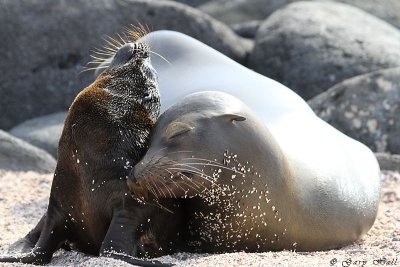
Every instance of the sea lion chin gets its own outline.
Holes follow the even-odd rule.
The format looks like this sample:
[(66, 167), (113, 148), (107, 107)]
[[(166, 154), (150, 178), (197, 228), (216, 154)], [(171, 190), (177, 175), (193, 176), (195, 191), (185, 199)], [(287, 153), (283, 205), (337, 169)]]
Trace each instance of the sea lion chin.
[[(163, 238), (154, 238), (154, 229), (158, 229), (154, 224), (157, 219), (170, 214), (137, 202), (131, 198), (126, 183), (126, 178), (132, 168), (145, 152), (149, 133), (159, 113), (160, 102), (156, 71), (150, 65), (149, 48), (144, 42), (124, 44), (115, 54), (109, 64), (93, 83), (79, 93), (70, 107), (64, 126), (58, 149), (58, 159), (50, 194), (48, 209), (36, 227), (26, 236), (12, 245), (10, 251), (28, 253), (23, 256), (11, 256), (0, 258), (0, 262), (17, 262), (39, 264), (46, 264), (50, 261), (54, 252), (61, 247), (71, 247), (86, 253), (114, 257), (140, 266), (163, 265), (159, 262), (146, 261), (132, 258), (147, 244), (140, 243), (144, 234), (154, 244)], [(165, 238), (170, 238), (166, 233)]]
[(376, 217), (379, 200), (379, 177), (372, 179), (352, 175), (354, 166), (348, 165), (345, 173), (338, 172), (332, 177), (316, 173), (310, 176), (294, 164), (287, 151), (283, 150), (276, 137), (266, 124), (239, 99), (222, 92), (201, 92), (189, 95), (168, 109), (161, 115), (152, 132), (150, 146), (144, 157), (134, 168), (129, 177), (128, 184), (132, 192), (139, 197), (147, 197), (141, 193), (147, 188), (150, 196), (158, 199), (169, 198), (185, 199), (184, 203), (188, 224), (187, 243), (190, 250), (221, 253), (238, 251), (259, 252), (274, 250), (294, 250), (303, 251), (324, 250), (343, 246), (356, 240), (370, 229)]

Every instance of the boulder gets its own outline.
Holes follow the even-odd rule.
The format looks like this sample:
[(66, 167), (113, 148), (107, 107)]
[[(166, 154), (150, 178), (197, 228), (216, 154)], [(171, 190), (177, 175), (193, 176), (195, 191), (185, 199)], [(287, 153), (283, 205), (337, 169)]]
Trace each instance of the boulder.
[(92, 73), (86, 72), (81, 73), (89, 58), (90, 51), (96, 47), (102, 47), (105, 43), (103, 39), (107, 35), (117, 37), (116, 33), (122, 32), (126, 26), (142, 24), (153, 30), (162, 29), (171, 29), (185, 33), (199, 39), (232, 58), (239, 61), (244, 61), (250, 48), (247, 43), (235, 34), (230, 28), (195, 9), (179, 3), (168, 1), (144, 0), (126, 0), (122, 1), (108, 0), (76, 0), (64, 1), (42, 0), (20, 0), (14, 1), (0, 0), (0, 32), (4, 38), (0, 39), (0, 73), (0, 114), (0, 128), (8, 129), (28, 119), (67, 109), (78, 92), (88, 85), (93, 79)]
[[(290, 3), (300, 1), (298, 0), (234, 0), (236, 1), (228, 0), (215, 0), (213, 1), (208, 1), (199, 7), (200, 10), (228, 24), (232, 24), (241, 23), (253, 20), (263, 20), (279, 8), (281, 8)], [(400, 1), (396, 0), (386, 0), (377, 2), (376, 0), (336, 0), (336, 2), (340, 2), (355, 6), (393, 25), (398, 28), (400, 28)], [(179, 1), (190, 2), (194, 0), (181, 0)], [(315, 1), (327, 1), (325, 0), (312, 0)]]
[(211, 0), (174, 0), (175, 2), (179, 2), (190, 6), (195, 7), (202, 5), (210, 1)]
[(32, 119), (24, 122), (18, 125), (10, 130), (10, 134), (28, 142), (33, 145), (49, 152), (52, 156), (57, 157), (57, 152), (59, 140), (64, 126), (64, 121), (68, 112), (60, 112), (53, 114), (44, 116)]
[(332, 2), (297, 2), (288, 5), (272, 14), (268, 19), (263, 22), (257, 32), (254, 49), (249, 58), (249, 67), (256, 71), (280, 82), (297, 92), (304, 98), (308, 99), (326, 90), (335, 84), (345, 79), (361, 74), (384, 68), (400, 66), (400, 31), (383, 21), (357, 8), (344, 4)]
[(320, 95), (310, 100), (308, 103), (318, 116), (344, 133), (355, 139), (360, 141), (368, 146), (373, 150), (379, 152), (387, 152), (400, 155), (400, 68), (392, 68), (378, 71), (358, 76), (344, 81), (336, 85)]
[(375, 154), (379, 163), (381, 170), (385, 170), (392, 171), (400, 172), (400, 155), (393, 154), (395, 155), (384, 153), (377, 153)]
[(267, 0), (269, 1), (261, 0), (216, 0), (210, 1), (197, 7), (202, 11), (223, 22), (229, 25), (234, 24), (246, 22), (254, 20), (263, 20), (276, 10), (280, 8), (289, 3), (293, 2), (293, 0)]
[(245, 37), (243, 38), (248, 38), (252, 39), (255, 38), (256, 32), (257, 34), (258, 29), (262, 22), (263, 21), (257, 20), (252, 20), (250, 21), (244, 22), (242, 23), (232, 24), (231, 27), (234, 31), (236, 33), (240, 36)]
[(56, 160), (49, 154), (45, 151), (34, 146), (7, 133), (1, 130), (0, 131), (0, 169), (6, 170), (19, 171), (34, 171), (38, 172), (45, 173), (53, 172), (55, 168), (56, 164)]

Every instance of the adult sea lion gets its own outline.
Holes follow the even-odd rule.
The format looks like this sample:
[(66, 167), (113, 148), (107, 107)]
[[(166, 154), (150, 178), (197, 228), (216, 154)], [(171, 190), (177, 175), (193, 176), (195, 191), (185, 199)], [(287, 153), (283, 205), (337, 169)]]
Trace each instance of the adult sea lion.
[[(152, 133), (149, 149), (144, 157), (134, 168), (127, 184), (135, 195), (145, 198), (149, 190), (158, 198), (188, 198), (185, 205), (189, 231), (187, 238), (189, 248), (205, 252), (226, 252), (239, 251), (258, 252), (271, 250), (294, 249), (301, 251), (323, 250), (343, 246), (357, 239), (371, 228), (376, 217), (379, 200), (380, 182), (378, 165), (370, 157), (366, 148), (335, 130), (322, 124), (319, 128), (313, 128), (318, 136), (317, 141), (309, 143), (310, 150), (296, 144), (309, 141), (301, 133), (302, 129), (316, 126), (308, 122), (285, 121), (281, 116), (274, 123), (265, 123), (239, 99), (222, 92), (203, 92), (192, 94), (172, 106), (160, 116)], [(303, 150), (293, 155), (282, 142), (281, 134), (297, 149)], [(286, 122), (294, 126), (278, 134), (270, 129)], [(313, 146), (332, 141), (336, 143), (325, 145), (318, 155), (308, 155), (316, 152)], [(356, 159), (353, 150), (359, 150)], [(296, 161), (296, 155), (304, 155)], [(337, 166), (338, 170), (332, 170), (331, 166)], [(300, 160), (307, 164), (299, 165)]]
[[(48, 209), (35, 228), (26, 236), (11, 246), (11, 251), (27, 253), (21, 256), (9, 256), (0, 258), (0, 262), (17, 262), (39, 264), (49, 263), (55, 251), (66, 244), (85, 253), (109, 256), (121, 259), (140, 266), (155, 265), (163, 265), (160, 263), (134, 259), (127, 256), (136, 256), (138, 250), (152, 244), (156, 252), (164, 243), (169, 244), (177, 239), (175, 231), (170, 231), (167, 225), (155, 223), (160, 219), (164, 221), (179, 218), (179, 211), (172, 215), (164, 210), (140, 203), (131, 197), (125, 180), (133, 166), (145, 152), (149, 133), (159, 113), (160, 107), (156, 73), (150, 63), (150, 50), (145, 42), (127, 43), (119, 48), (103, 73), (89, 86), (78, 95), (70, 107), (58, 148), (58, 159), (50, 194)], [(167, 202), (163, 205), (174, 211), (175, 206)]]

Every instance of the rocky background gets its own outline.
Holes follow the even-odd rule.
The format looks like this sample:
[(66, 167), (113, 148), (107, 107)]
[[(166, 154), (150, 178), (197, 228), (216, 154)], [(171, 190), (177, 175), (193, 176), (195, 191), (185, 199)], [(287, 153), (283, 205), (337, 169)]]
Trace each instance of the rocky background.
[[(376, 154), (383, 170), (400, 171), (400, 141), (400, 0), (347, 0), (327, 1), (319, 0), (307, 1), (285, 0), (131, 0), (0, 0), (0, 134), (0, 216), (0, 241), (1, 247), (27, 232), (32, 219), (27, 219), (23, 227), (11, 228), (18, 218), (11, 218), (19, 197), (13, 198), (25, 190), (29, 183), (27, 194), (35, 187), (52, 183), (48, 174), (54, 170), (57, 154), (57, 147), (67, 110), (77, 93), (93, 81), (93, 72), (81, 72), (90, 60), (90, 51), (103, 45), (105, 36), (115, 36), (127, 26), (140, 23), (148, 26), (151, 30), (168, 29), (179, 31), (194, 37), (207, 44), (247, 67), (282, 83), (301, 95), (321, 118), (346, 134), (370, 147)], [(394, 183), (386, 183), (391, 214), (393, 228), (387, 232), (389, 247), (399, 255), (399, 233), (394, 230), (400, 228), (400, 195), (396, 189), (399, 185), (397, 173), (385, 173), (383, 181), (394, 179)], [(32, 215), (28, 210), (43, 207), (34, 202), (29, 202), (21, 212), (27, 218)], [(19, 179), (30, 181), (23, 188), (19, 188)], [(288, 255), (291, 260), (302, 254)], [(283, 254), (274, 254), (273, 258), (287, 256)], [(368, 242), (360, 241), (368, 249)], [(45, 199), (46, 193), (39, 193), (41, 197)]]

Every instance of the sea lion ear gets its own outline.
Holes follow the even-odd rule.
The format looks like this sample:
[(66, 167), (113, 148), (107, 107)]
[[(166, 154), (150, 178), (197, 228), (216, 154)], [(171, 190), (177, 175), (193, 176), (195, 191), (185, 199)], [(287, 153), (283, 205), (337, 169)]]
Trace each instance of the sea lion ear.
[(194, 127), (186, 123), (177, 121), (172, 123), (167, 127), (165, 137), (166, 135), (166, 139), (169, 140), (174, 138), (191, 130), (195, 128)]
[(245, 121), (246, 119), (245, 117), (240, 115), (234, 114), (222, 114), (224, 115), (219, 116), (223, 119), (230, 122), (237, 121)]

